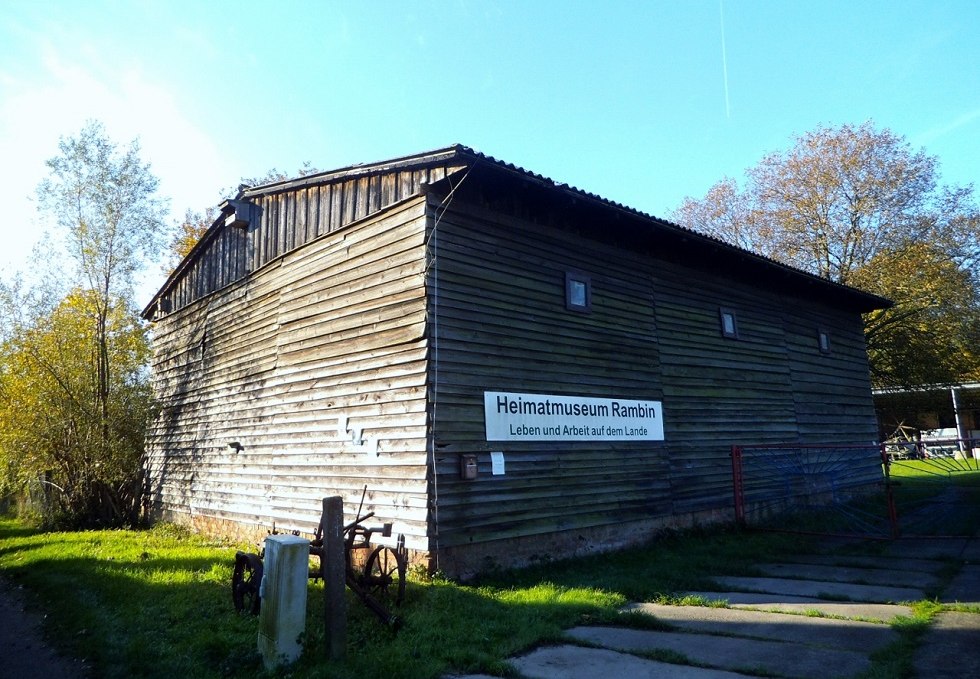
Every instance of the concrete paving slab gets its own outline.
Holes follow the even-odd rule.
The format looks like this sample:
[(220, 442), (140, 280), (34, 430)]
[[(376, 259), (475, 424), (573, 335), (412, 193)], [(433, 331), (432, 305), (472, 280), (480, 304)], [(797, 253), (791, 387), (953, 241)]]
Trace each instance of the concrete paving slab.
[(820, 645), (835, 649), (845, 649), (869, 653), (897, 640), (898, 634), (887, 625), (883, 624), (740, 609), (687, 606), (672, 606), (648, 603), (630, 604), (626, 609), (651, 615), (659, 620), (677, 627), (682, 631), (732, 635), (806, 644), (814, 646)]
[(541, 647), (526, 655), (511, 659), (511, 664), (525, 677), (536, 679), (594, 679), (601, 677), (616, 679), (744, 679), (745, 675), (719, 670), (664, 663), (606, 649), (588, 648), (571, 645)]
[(794, 563), (865, 568), (885, 569), (926, 573), (936, 573), (945, 566), (945, 562), (928, 559), (922, 559), (852, 555), (795, 555), (784, 558), (785, 562)]
[(746, 591), (803, 596), (840, 600), (886, 603), (890, 602), (913, 601), (922, 599), (926, 596), (921, 589), (904, 587), (877, 586), (809, 580), (755, 577), (713, 576), (712, 579), (722, 587)]
[[(960, 603), (980, 605), (980, 565), (965, 565), (944, 591), (939, 599), (944, 603)], [(980, 650), (980, 639), (977, 644)]]
[[(716, 577), (715, 581), (724, 586), (753, 591), (691, 592), (686, 594), (728, 602), (728, 608), (631, 604), (629, 609), (643, 611), (679, 629), (669, 632), (603, 627), (581, 627), (568, 631), (569, 636), (602, 648), (562, 645), (541, 648), (509, 661), (522, 676), (546, 679), (600, 677), (654, 677), (666, 679), (744, 679), (744, 671), (789, 677), (846, 677), (866, 671), (870, 666), (870, 654), (894, 641), (897, 634), (887, 625), (854, 619), (890, 622), (899, 616), (912, 616), (910, 607), (879, 602), (923, 599), (923, 589), (936, 585), (936, 575), (952, 558), (968, 561), (943, 594), (942, 601), (980, 604), (980, 539), (907, 539), (893, 542), (880, 557), (863, 554), (857, 540), (829, 541), (823, 554), (804, 554), (788, 557), (784, 562), (759, 565), (768, 578)], [(980, 675), (980, 614), (945, 612), (939, 615), (917, 652), (915, 664), (919, 676), (941, 679)], [(629, 654), (657, 650), (672, 651), (708, 668), (659, 662)], [(485, 675), (457, 675), (444, 679), (491, 679)], [(816, 611), (833, 618), (791, 615)], [(842, 602), (821, 598), (827, 596), (850, 599)], [(874, 585), (860, 584), (879, 580), (888, 584)]]
[(955, 559), (960, 558), (968, 542), (965, 538), (904, 538), (893, 541), (884, 551), (885, 554), (890, 556), (926, 559), (949, 558)]
[(922, 589), (934, 587), (939, 583), (938, 578), (929, 573), (904, 571), (889, 569), (840, 566), (830, 566), (811, 564), (763, 563), (756, 567), (767, 576), (805, 580), (812, 580), (857, 583), (877, 586), (881, 585), (907, 587)]
[(815, 611), (831, 616), (877, 620), (889, 623), (899, 616), (909, 617), (913, 613), (909, 606), (861, 602), (836, 602), (816, 598), (777, 594), (742, 592), (682, 592), (681, 596), (687, 595), (698, 596), (710, 601), (727, 601), (730, 607), (744, 609), (803, 613)]
[(694, 662), (725, 670), (762, 672), (800, 679), (850, 677), (869, 668), (870, 660), (865, 654), (852, 651), (827, 649), (786, 642), (762, 641), (711, 635), (676, 632), (661, 632), (609, 627), (577, 627), (566, 632), (572, 637), (608, 648), (634, 652), (667, 650), (679, 653)]
[(980, 676), (980, 654), (977, 649), (980, 644), (980, 615), (970, 613), (944, 612), (939, 614), (923, 638), (916, 652), (913, 662), (917, 676), (932, 679), (960, 679)]

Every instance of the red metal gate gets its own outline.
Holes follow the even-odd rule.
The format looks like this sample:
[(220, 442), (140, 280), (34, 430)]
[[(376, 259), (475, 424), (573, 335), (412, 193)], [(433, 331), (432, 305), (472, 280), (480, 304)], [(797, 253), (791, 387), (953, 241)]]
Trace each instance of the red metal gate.
[(732, 457), (735, 515), (738, 523), (756, 528), (851, 535), (887, 536), (891, 534), (891, 524), (884, 493), (886, 485), (883, 481), (880, 447), (867, 444), (778, 444), (780, 445), (732, 446)]

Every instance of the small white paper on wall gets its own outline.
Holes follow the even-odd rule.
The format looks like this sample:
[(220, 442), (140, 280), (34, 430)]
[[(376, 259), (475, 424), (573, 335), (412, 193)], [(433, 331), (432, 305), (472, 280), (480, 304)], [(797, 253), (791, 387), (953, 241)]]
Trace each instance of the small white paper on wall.
[(492, 470), (492, 475), (505, 475), (505, 461), (503, 452), (491, 452)]

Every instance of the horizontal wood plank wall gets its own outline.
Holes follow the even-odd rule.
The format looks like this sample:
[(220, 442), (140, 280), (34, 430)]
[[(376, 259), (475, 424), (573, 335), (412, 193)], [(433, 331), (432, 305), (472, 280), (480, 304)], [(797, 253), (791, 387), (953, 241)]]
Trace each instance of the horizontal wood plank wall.
[[(436, 388), (432, 395), (438, 476), (433, 491), (438, 508), (438, 548), (608, 524), (616, 520), (664, 515), (671, 511), (667, 450), (662, 442), (520, 442), (486, 442), (482, 393), (487, 390), (659, 400), (662, 395), (655, 320), (650, 285), (653, 264), (616, 248), (457, 202), (441, 218), (431, 239), (430, 257), (436, 257), (436, 273), (430, 277), (430, 307), (439, 327), (431, 349), (431, 368)], [(592, 276), (592, 314), (581, 314), (565, 309), (565, 272), (571, 270)], [(458, 474), (460, 453), (478, 453), (479, 477), (474, 481), (461, 481)], [(492, 476), (489, 451), (503, 451), (507, 475)]]
[[(182, 520), (219, 519), (260, 526), (312, 531), (318, 519), (321, 497), (340, 494), (349, 513), (356, 510), (363, 486), (369, 487), (364, 511), (376, 511), (379, 521), (393, 521), (412, 549), (427, 550), (426, 357), (424, 275), (425, 199), (416, 197), (299, 247), (247, 278), (164, 318), (154, 326), (154, 387), (162, 409), (148, 439), (148, 472), (155, 511)], [(351, 443), (354, 428), (369, 441), (378, 441), (376, 457), (368, 446)], [(227, 447), (233, 440), (243, 444), (240, 453)], [(347, 431), (339, 433), (340, 418), (348, 418)]]
[[(782, 319), (784, 304), (777, 295), (718, 274), (686, 268), (664, 260), (652, 281), (661, 333), (661, 355), (663, 364), (666, 437), (671, 443), (672, 456), (670, 473), (674, 513), (685, 513), (730, 507), (732, 495), (730, 449), (736, 443), (772, 443), (796, 439), (797, 422)], [(735, 312), (738, 338), (724, 337), (721, 330), (720, 308)]]
[[(877, 436), (877, 429), (873, 407), (863, 327), (857, 314), (842, 314), (831, 309), (814, 305), (806, 315), (794, 311), (786, 315), (787, 340), (801, 439), (808, 442), (855, 443), (875, 444)], [(827, 331), (830, 343), (830, 353), (820, 352), (817, 333), (822, 330)]]
[[(663, 260), (653, 278), (663, 372), (666, 437), (672, 454), (670, 471), (673, 511), (679, 514), (724, 508), (732, 504), (730, 446), (793, 443), (809, 444), (871, 442), (875, 430), (860, 314), (833, 309), (823, 304), (734, 280), (738, 276), (695, 270)], [(722, 308), (735, 313), (738, 333), (735, 339), (722, 335), (720, 313)], [(830, 355), (821, 354), (817, 341), (818, 328), (826, 329), (839, 345)], [(854, 470), (869, 470), (865, 461), (855, 461)]]
[[(672, 263), (670, 252), (641, 253), (456, 201), (440, 221), (429, 253), (439, 262), (430, 281), (430, 304), (439, 331), (432, 347), (436, 438), (439, 541), (444, 547), (650, 518), (729, 509), (732, 502), (730, 449), (733, 444), (866, 439), (873, 418), (859, 316), (757, 287), (730, 276)], [(663, 401), (665, 443), (488, 443), (485, 439), (482, 394), (487, 390), (634, 398)], [(564, 310), (564, 275), (569, 269), (592, 276), (592, 313), (585, 315)], [(459, 480), (458, 455), (478, 452), (479, 474), (477, 481)], [(719, 307), (736, 311), (738, 338), (722, 337)], [(816, 326), (827, 328), (836, 344), (832, 356), (821, 355), (816, 343)], [(491, 476), (489, 451), (505, 452), (506, 476)]]
[[(877, 419), (874, 410), (863, 325), (858, 315), (845, 313), (813, 304), (805, 314), (794, 308), (786, 315), (787, 343), (801, 442), (813, 444), (865, 444), (867, 448), (848, 450), (845, 455), (855, 458), (847, 480), (850, 484), (861, 479), (872, 484), (881, 480), (878, 451), (875, 445), (878, 439)], [(818, 342), (818, 331), (827, 331), (830, 343), (830, 353), (821, 353)]]
[(176, 311), (205, 296), (229, 285), (286, 253), (320, 236), (340, 229), (371, 214), (418, 194), (423, 183), (434, 183), (461, 169), (459, 165), (447, 164), (330, 181), (315, 185), (257, 196), (252, 201), (252, 223), (246, 228), (220, 226), (206, 236), (194, 259), (174, 282), (172, 290), (162, 298), (164, 308)]

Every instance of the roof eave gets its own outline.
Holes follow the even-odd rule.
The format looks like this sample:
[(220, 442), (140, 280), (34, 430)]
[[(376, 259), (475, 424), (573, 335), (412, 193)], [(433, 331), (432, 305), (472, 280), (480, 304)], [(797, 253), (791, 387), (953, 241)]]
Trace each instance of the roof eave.
[(464, 155), (471, 157), (474, 152), (467, 147), (457, 144), (447, 147), (373, 163), (357, 164), (337, 169), (251, 187), (246, 187), (240, 192), (238, 197), (247, 199), (267, 194), (290, 190), (316, 184), (392, 171), (409, 167), (420, 167), (439, 164)]
[(547, 190), (556, 191), (574, 200), (587, 202), (602, 209), (617, 212), (629, 218), (638, 219), (681, 239), (688, 239), (730, 256), (741, 258), (763, 267), (782, 272), (786, 275), (848, 299), (855, 310), (864, 313), (892, 307), (894, 303), (889, 299), (849, 286), (829, 280), (683, 226), (563, 183), (558, 183), (551, 179), (475, 151), (469, 147), (456, 146), (457, 154), (466, 155), (471, 163), (480, 163), (537, 185)]

